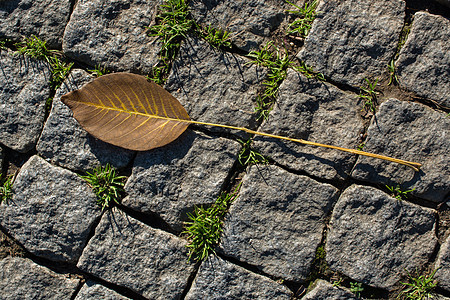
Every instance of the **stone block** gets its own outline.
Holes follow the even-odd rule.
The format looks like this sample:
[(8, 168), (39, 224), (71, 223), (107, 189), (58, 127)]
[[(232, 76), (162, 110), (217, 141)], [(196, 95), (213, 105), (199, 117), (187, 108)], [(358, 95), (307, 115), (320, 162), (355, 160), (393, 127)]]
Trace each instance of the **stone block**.
[(96, 196), (86, 182), (70, 171), (51, 165), (38, 156), (33, 156), (23, 165), (14, 182), (12, 199), (7, 203), (0, 204), (0, 224), (9, 234), (29, 251), (35, 255), (55, 261), (75, 262), (81, 254), (82, 250), (86, 244), (91, 228), (100, 215), (101, 210), (96, 204)]
[(326, 260), (331, 270), (337, 271), (357, 281), (374, 287), (391, 290), (407, 271), (412, 272), (423, 267), (428, 261), (432, 254), (437, 243), (435, 232), (436, 219), (434, 210), (423, 207), (393, 198), (381, 191), (371, 187), (352, 185), (343, 192), (334, 208), (326, 241)]
[(50, 70), (48, 64), (41, 61), (22, 56), (14, 55), (9, 51), (0, 51), (0, 66), (1, 70), (0, 75), (0, 97), (2, 100), (0, 104), (0, 143), (14, 150), (24, 153), (34, 149), (44, 125), (45, 109), (46, 100), (50, 97)]
[(337, 189), (329, 184), (320, 183), (305, 176), (301, 176), (289, 173), (278, 167), (269, 165), (267, 166), (251, 167), (243, 179), (242, 185), (238, 196), (231, 206), (225, 218), (224, 227), (219, 249), (224, 255), (255, 266), (264, 272), (278, 278), (300, 282), (305, 280), (310, 272), (317, 248), (321, 242), (326, 216), (337, 199)]
[(390, 99), (381, 104), (367, 132), (367, 137), (363, 151), (380, 154), (423, 164), (418, 173), (406, 166), (377, 159), (365, 157), (359, 157), (352, 173), (353, 178), (378, 184), (393, 186), (399, 185), (403, 191), (414, 189), (411, 194), (431, 201), (438, 202), (443, 202), (450, 191), (450, 171), (448, 167), (450, 163), (450, 141), (448, 137), (450, 133), (450, 118), (444, 113), (433, 110), (426, 106), (416, 103), (400, 101), (396, 99)]

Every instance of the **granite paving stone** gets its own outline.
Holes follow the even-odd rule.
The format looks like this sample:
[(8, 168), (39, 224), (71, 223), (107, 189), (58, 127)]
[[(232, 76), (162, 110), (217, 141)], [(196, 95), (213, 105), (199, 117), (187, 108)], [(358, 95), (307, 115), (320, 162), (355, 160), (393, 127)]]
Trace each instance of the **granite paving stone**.
[(145, 73), (149, 73), (154, 65), (159, 61), (158, 53), (161, 46), (155, 37), (150, 37), (146, 28), (153, 22), (157, 6), (162, 1), (156, 0), (136, 0), (132, 1), (120, 0), (79, 0), (76, 5), (64, 33), (63, 44), (63, 51), (68, 57), (85, 63), (91, 66), (98, 66), (116, 71), (127, 71)]
[(291, 299), (292, 293), (284, 286), (263, 276), (256, 274), (222, 259), (218, 257), (211, 255), (207, 260), (202, 263), (191, 288), (186, 296), (185, 300), (206, 299)]
[(61, 101), (61, 96), (71, 91), (79, 89), (85, 84), (93, 80), (93, 77), (85, 71), (78, 69), (74, 69), (56, 92), (53, 102), (51, 111), (38, 142), (37, 147), (38, 153), (53, 164), (74, 170), (81, 170), (86, 171), (107, 163), (111, 164), (117, 168), (122, 168), (129, 164), (134, 154), (133, 151), (123, 149), (104, 142), (97, 139), (84, 130), (73, 117), (73, 112), (65, 105)]
[(47, 46), (51, 48), (61, 48), (64, 29), (69, 19), (72, 1), (68, 0), (4, 0), (0, 2), (0, 38), (8, 38), (17, 41), (21, 40), (25, 37), (37, 36), (42, 40), (47, 42)]
[(305, 300), (311, 300), (328, 299), (351, 300), (355, 300), (359, 298), (345, 288), (332, 286), (332, 284), (324, 280), (319, 279), (314, 283), (312, 288), (310, 292), (308, 292), (305, 296), (300, 299)]
[(437, 271), (434, 277), (438, 282), (438, 286), (443, 289), (450, 291), (450, 239), (448, 236), (447, 238), (441, 247), (438, 256), (435, 267)]
[(318, 12), (310, 32), (306, 38), (304, 47), (297, 56), (333, 81), (358, 87), (364, 83), (364, 78), (384, 77), (389, 75), (387, 66), (395, 53), (400, 33), (404, 23), (405, 11), (405, 2), (400, 0), (381, 0), (375, 2), (371, 0), (348, 0), (340, 1), (335, 0), (331, 1), (321, 1), (316, 10)]
[[(254, 110), (254, 105), (260, 86), (267, 72), (262, 68), (249, 64), (249, 60), (234, 54), (223, 52), (212, 47), (204, 41), (193, 37), (188, 39), (182, 44), (179, 56), (174, 63), (165, 88), (177, 98), (186, 109), (191, 118), (196, 121), (224, 124), (254, 129), (256, 125)], [(224, 128), (207, 128), (212, 131), (224, 131)]]
[(0, 97), (0, 143), (12, 149), (23, 153), (32, 150), (35, 146), (44, 125), (45, 109), (46, 100), (50, 97), (50, 70), (48, 65), (42, 61), (35, 60), (23, 56), (15, 55), (10, 51), (2, 51), (0, 53)]
[(135, 210), (147, 213), (155, 212), (177, 231), (182, 229), (183, 221), (187, 220), (187, 213), (193, 211), (195, 205), (214, 203), (219, 195), (234, 163), (237, 159), (237, 155), (241, 147), (237, 142), (223, 138), (215, 137), (189, 130), (169, 145), (146, 152), (140, 152), (136, 157), (131, 175), (125, 186), (128, 196), (123, 200), (123, 204)]
[(210, 26), (217, 29), (225, 30), (230, 33), (230, 37), (233, 44), (246, 51), (252, 51), (259, 50), (260, 46), (269, 41), (272, 34), (278, 29), (285, 19), (285, 9), (290, 7), (285, 1), (277, 0), (248, 0), (228, 1), (206, 0), (195, 0), (190, 2), (191, 11), (196, 22), (206, 27)]
[(106, 300), (129, 300), (130, 298), (124, 296), (108, 288), (107, 288), (100, 284), (92, 281), (87, 281), (81, 288), (78, 294), (76, 295), (75, 300), (86, 300), (90, 299), (95, 300), (99, 299)]
[(64, 299), (71, 299), (76, 290), (79, 283), (79, 279), (72, 279), (63, 274), (56, 273), (45, 267), (38, 265), (29, 259), (17, 257), (7, 257), (0, 261), (0, 288), (1, 294), (0, 298), (5, 299), (53, 299), (57, 300)]
[(379, 184), (393, 186), (399, 185), (403, 191), (414, 189), (410, 194), (435, 202), (443, 202), (450, 191), (450, 171), (448, 167), (450, 162), (450, 141), (448, 137), (450, 133), (450, 120), (445, 113), (436, 111), (419, 103), (403, 102), (396, 99), (390, 99), (381, 104), (368, 130), (364, 151), (372, 152), (410, 161), (422, 163), (421, 172), (416, 172), (408, 167), (371, 158), (359, 157), (352, 173), (353, 178)]
[(352, 185), (343, 192), (333, 210), (326, 242), (326, 261), (331, 269), (342, 273), (359, 282), (379, 288), (390, 290), (400, 278), (402, 274), (406, 276), (406, 271), (413, 272), (416, 268), (420, 269), (427, 263), (433, 252), (437, 243), (435, 232), (436, 219), (434, 210), (396, 199), (383, 192), (372, 187)]
[[(360, 135), (364, 128), (357, 96), (340, 90), (330, 84), (306, 78), (293, 70), (289, 70), (286, 79), (280, 87), (278, 99), (270, 115), (268, 120), (264, 121), (258, 130), (267, 133), (349, 148), (357, 148)], [(327, 179), (345, 179), (349, 174), (356, 159), (354, 155), (339, 151), (316, 147), (265, 137), (257, 136), (254, 140), (253, 147), (262, 154), (271, 158), (280, 164), (292, 169), (304, 171), (311, 175)]]
[(141, 222), (134, 219), (117, 210), (104, 214), (92, 238), (83, 252), (77, 265), (80, 269), (105, 280), (131, 289), (149, 299), (178, 299), (181, 295), (194, 268), (194, 264), (188, 262), (188, 258), (186, 246), (186, 241), (164, 231), (150, 227)]
[(3, 203), (0, 207), (0, 224), (9, 234), (29, 251), (35, 255), (55, 261), (75, 262), (81, 254), (82, 250), (86, 243), (92, 226), (99, 217), (101, 210), (96, 204), (96, 197), (85, 181), (70, 171), (51, 165), (38, 156), (33, 156), (23, 165), (14, 182), (12, 199), (7, 204)]
[(292, 281), (304, 281), (309, 273), (314, 259), (316, 250), (322, 238), (322, 234), (325, 224), (325, 217), (337, 199), (337, 189), (329, 184), (320, 183), (305, 176), (295, 175), (275, 166), (269, 165), (267, 166), (251, 167), (244, 177), (239, 195), (232, 204), (225, 218), (223, 232), (219, 249), (224, 255), (255, 266), (270, 275)]
[(414, 16), (414, 20), (407, 40), (401, 50), (396, 65), (396, 69), (401, 86), (408, 90), (412, 91), (421, 96), (435, 101), (444, 106), (450, 109), (450, 21), (444, 17), (430, 14), (425, 12), (417, 12)]

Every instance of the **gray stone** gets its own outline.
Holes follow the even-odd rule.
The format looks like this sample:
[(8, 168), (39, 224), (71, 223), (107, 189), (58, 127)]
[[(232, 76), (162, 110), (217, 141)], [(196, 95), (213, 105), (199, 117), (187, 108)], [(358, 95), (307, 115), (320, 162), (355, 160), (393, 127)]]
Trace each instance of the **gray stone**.
[(47, 42), (47, 46), (51, 48), (61, 48), (64, 29), (69, 19), (72, 1), (68, 0), (4, 0), (0, 2), (0, 38), (8, 38), (16, 40), (21, 40), (25, 37), (29, 37), (34, 35)]
[(435, 232), (435, 211), (393, 198), (381, 191), (371, 187), (352, 185), (342, 193), (333, 211), (326, 243), (326, 261), (331, 269), (342, 273), (357, 281), (379, 288), (391, 290), (402, 275), (406, 275), (406, 271), (411, 272), (422, 267), (427, 263), (437, 243)]
[(94, 300), (98, 299), (109, 300), (126, 300), (130, 298), (123, 296), (118, 293), (92, 281), (87, 281), (82, 287), (79, 292), (75, 298), (75, 300), (86, 300), (90, 299)]
[(84, 130), (74, 118), (71, 110), (61, 102), (61, 96), (71, 91), (79, 89), (85, 84), (94, 79), (84, 70), (74, 69), (56, 92), (53, 102), (51, 111), (37, 145), (37, 150), (41, 155), (52, 163), (60, 166), (74, 170), (87, 170), (109, 163), (118, 168), (124, 167), (130, 163), (134, 152), (109, 144), (97, 139)]
[(319, 300), (326, 299), (333, 300), (331, 299), (340, 300), (354, 300), (359, 299), (351, 292), (344, 288), (334, 286), (328, 282), (323, 280), (317, 280), (314, 284), (311, 291), (306, 294), (301, 300)]
[(404, 102), (394, 99), (389, 99), (382, 104), (369, 127), (365, 144), (364, 151), (385, 155), (410, 161), (422, 163), (421, 171), (417, 172), (406, 166), (367, 157), (359, 157), (351, 177), (369, 182), (392, 186), (399, 184), (403, 191), (414, 189), (411, 194), (431, 201), (442, 202), (450, 190), (450, 171), (448, 167), (450, 162), (450, 138), (450, 120), (445, 113), (435, 111), (426, 106), (416, 103)]
[(145, 73), (149, 73), (154, 65), (159, 61), (158, 52), (161, 46), (155, 37), (150, 37), (146, 29), (153, 21), (156, 8), (161, 1), (157, 0), (137, 0), (133, 1), (119, 0), (78, 0), (64, 33), (63, 44), (63, 51), (67, 56), (92, 66), (99, 66), (116, 71), (127, 71)]
[(438, 269), (434, 277), (438, 282), (438, 286), (450, 292), (450, 239), (448, 236), (447, 238), (443, 245), (442, 245), (438, 255), (438, 258), (436, 262), (436, 269)]
[(405, 8), (405, 2), (400, 0), (382, 0), (374, 2), (373, 0), (348, 0), (340, 1), (335, 0), (331, 1), (321, 1), (316, 10), (318, 14), (306, 39), (304, 47), (298, 56), (308, 64), (334, 81), (358, 87), (364, 83), (364, 78), (383, 77), (388, 76), (388, 64), (394, 55), (401, 30), (404, 24)]
[[(260, 85), (267, 73), (261, 68), (248, 64), (249, 60), (240, 57), (234, 54), (226, 53), (213, 48), (205, 42), (196, 38), (188, 38), (182, 45), (179, 56), (174, 63), (165, 88), (177, 98), (186, 109), (191, 118), (196, 121), (224, 124), (254, 129), (256, 125), (254, 110), (254, 105)], [(222, 128), (211, 128), (212, 131), (224, 131)]]
[(46, 100), (50, 97), (50, 72), (49, 67), (46, 63), (22, 56), (13, 55), (11, 51), (0, 51), (0, 58), (0, 96), (1, 100), (0, 107), (0, 142), (4, 145), (17, 151), (25, 153), (34, 148), (44, 125), (45, 107)]
[(289, 7), (285, 1), (277, 0), (250, 0), (242, 1), (195, 0), (190, 2), (191, 11), (196, 22), (206, 27), (210, 26), (217, 29), (225, 30), (230, 33), (230, 37), (233, 44), (246, 51), (251, 51), (258, 50), (261, 45), (269, 41), (275, 30), (280, 27), (285, 17), (285, 9)]
[(8, 257), (0, 261), (0, 283), (1, 299), (53, 299), (57, 300), (62, 299), (71, 299), (76, 290), (79, 283), (79, 279), (70, 279), (66, 276), (62, 274), (58, 274), (44, 267), (38, 265), (26, 258), (14, 257)]
[(449, 20), (441, 16), (432, 15), (425, 12), (419, 12), (415, 14), (411, 30), (396, 62), (396, 67), (400, 85), (408, 90), (412, 91), (421, 96), (435, 101), (444, 106), (450, 108), (450, 24)]
[(292, 281), (304, 281), (309, 273), (314, 259), (316, 250), (322, 238), (322, 234), (325, 224), (325, 218), (337, 199), (337, 189), (328, 184), (323, 184), (304, 176), (295, 175), (287, 172), (278, 167), (267, 165), (269, 166), (251, 167), (244, 177), (239, 195), (232, 205), (224, 221), (224, 230), (219, 248), (225, 255), (255, 266), (270, 275)]
[[(281, 86), (278, 99), (269, 117), (258, 130), (264, 132), (294, 138), (349, 148), (356, 148), (360, 134), (363, 130), (363, 123), (360, 114), (360, 109), (357, 96), (344, 92), (329, 84), (306, 78), (292, 70), (290, 70), (286, 79)], [(254, 139), (253, 147), (264, 155), (270, 157), (278, 163), (292, 169), (304, 171), (311, 175), (327, 179), (345, 179), (349, 174), (356, 159), (354, 155), (345, 152), (310, 146), (278, 139), (258, 136)]]
[(33, 156), (28, 162), (23, 165), (13, 184), (13, 196), (9, 204), (0, 205), (0, 224), (9, 234), (29, 251), (34, 254), (52, 260), (74, 262), (78, 259), (86, 242), (94, 221), (100, 217), (100, 210), (96, 203), (96, 197), (89, 186), (75, 174), (62, 168), (52, 166), (37, 156)]
[(208, 299), (291, 299), (292, 293), (286, 287), (263, 276), (251, 272), (243, 268), (211, 255), (206, 261), (202, 263), (196, 277), (190, 290), (186, 296), (185, 300)]
[(214, 137), (188, 130), (174, 142), (166, 146), (146, 152), (139, 152), (134, 162), (132, 173), (125, 186), (128, 195), (123, 201), (123, 205), (127, 206), (142, 212), (156, 212), (177, 231), (182, 229), (183, 221), (187, 220), (187, 213), (193, 211), (195, 205), (214, 203), (218, 196), (232, 167), (236, 160), (240, 145), (236, 142), (227, 139)]
[(81, 269), (107, 281), (129, 288), (149, 299), (178, 299), (182, 293), (194, 268), (194, 264), (187, 262), (188, 258), (186, 246), (186, 241), (161, 230), (152, 228), (132, 218), (117, 210), (104, 214), (95, 232), (94, 237), (90, 240), (77, 265)]

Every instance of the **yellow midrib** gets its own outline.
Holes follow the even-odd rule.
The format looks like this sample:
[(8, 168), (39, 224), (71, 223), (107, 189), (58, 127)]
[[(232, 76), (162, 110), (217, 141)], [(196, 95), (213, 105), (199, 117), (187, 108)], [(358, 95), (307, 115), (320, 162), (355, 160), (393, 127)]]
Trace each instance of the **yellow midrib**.
[(81, 103), (101, 109), (105, 109), (122, 113), (133, 114), (149, 118), (160, 119), (164, 120), (209, 126), (225, 128), (229, 129), (243, 131), (252, 134), (263, 136), (295, 142), (307, 145), (316, 146), (325, 148), (334, 149), (354, 154), (361, 155), (393, 162), (405, 165), (412, 168), (416, 171), (419, 171), (419, 169), (422, 165), (419, 163), (398, 159), (386, 156), (362, 151), (353, 149), (330, 145), (307, 141), (307, 140), (285, 137), (252, 130), (242, 127), (238, 127), (229, 125), (210, 123), (190, 120), (171, 118), (166, 116), (154, 115), (147, 114), (135, 111), (131, 111), (122, 109), (102, 106), (94, 103), (81, 102)]

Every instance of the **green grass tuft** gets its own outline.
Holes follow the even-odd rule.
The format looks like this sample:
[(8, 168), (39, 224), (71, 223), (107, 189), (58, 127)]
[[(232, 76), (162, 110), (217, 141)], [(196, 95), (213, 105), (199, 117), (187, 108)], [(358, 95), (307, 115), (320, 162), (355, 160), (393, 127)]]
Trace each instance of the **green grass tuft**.
[(433, 278), (437, 270), (434, 270), (431, 274), (427, 275), (423, 275), (416, 277), (414, 277), (408, 272), (409, 282), (405, 283), (400, 283), (403, 284), (405, 289), (398, 295), (397, 299), (413, 299), (418, 300), (425, 299), (429, 299), (433, 298), (433, 292), (438, 282)]
[(92, 73), (94, 76), (98, 77), (111, 73), (110, 71), (105, 68), (102, 67), (98, 65), (93, 69), (88, 69), (88, 71)]
[(187, 1), (183, 0), (167, 0), (160, 6), (158, 15), (156, 17), (156, 24), (149, 27), (149, 35), (159, 37), (162, 44), (160, 55), (160, 63), (154, 67), (148, 79), (153, 81), (160, 85), (164, 84), (168, 75), (171, 65), (175, 59), (180, 47), (182, 40), (190, 34), (194, 34), (207, 41), (212, 46), (218, 48), (231, 48), (231, 42), (229, 38), (229, 33), (223, 30), (210, 27), (203, 27), (199, 25), (192, 19)]
[(325, 78), (323, 74), (314, 70), (312, 67), (308, 66), (305, 62), (301, 61), (300, 60), (300, 64), (297, 66), (293, 66), (293, 69), (301, 73), (306, 77), (309, 79), (316, 79), (320, 81), (325, 81)]
[(163, 84), (165, 82), (165, 78), (168, 74), (170, 66), (179, 50), (181, 41), (182, 39), (187, 37), (187, 34), (193, 30), (195, 23), (191, 18), (187, 1), (183, 0), (167, 0), (160, 6), (159, 11), (156, 17), (156, 24), (150, 27), (149, 28), (149, 35), (159, 37), (162, 44), (160, 55), (161, 65), (156, 66), (149, 78), (159, 84)]
[(43, 60), (47, 62), (51, 67), (51, 77), (50, 82), (53, 89), (56, 90), (62, 83), (69, 73), (73, 65), (73, 62), (68, 63), (61, 59), (62, 55), (58, 50), (52, 50), (47, 48), (46, 42), (33, 35), (22, 42), (16, 43), (15, 45), (17, 49), (16, 53), (21, 55), (25, 55), (35, 59)]
[[(9, 176), (7, 176), (3, 179), (1, 184), (0, 187), (0, 191), (1, 203), (8, 203), (8, 202), (12, 197), (12, 193), (13, 175)], [(1, 178), (1, 173), (0, 176)]]
[(297, 9), (293, 10), (286, 11), (292, 14), (296, 17), (295, 21), (288, 25), (288, 29), (286, 33), (289, 35), (293, 35), (302, 39), (306, 38), (312, 26), (312, 24), (316, 16), (316, 8), (319, 3), (315, 0), (314, 1), (306, 2), (302, 8), (288, 1), (286, 1)]
[(370, 111), (373, 113), (377, 112), (376, 111), (377, 100), (377, 96), (379, 93), (375, 90), (378, 80), (377, 78), (373, 83), (368, 78), (364, 78), (366, 82), (366, 86), (361, 86), (360, 88), (360, 92), (359, 96), (364, 102), (363, 106), (363, 110)]
[(388, 86), (392, 84), (397, 85), (399, 84), (399, 80), (397, 76), (394, 61), (394, 59), (392, 59), (388, 65), (388, 69), (389, 69), (390, 76), (388, 84)]
[[(0, 187), (0, 203), (4, 203), (7, 204), (8, 202), (12, 197), (12, 190), (13, 178), (14, 176), (10, 175), (12, 176), (5, 176), (7, 177), (3, 180), (2, 181)], [(0, 177), (2, 176), (0, 173)]]
[(268, 68), (268, 73), (267, 78), (262, 82), (265, 87), (264, 92), (257, 97), (255, 111), (257, 114), (257, 120), (263, 119), (267, 119), (276, 97), (280, 86), (287, 74), (287, 69), (291, 64), (287, 51), (279, 48), (273, 42), (269, 42), (259, 51), (253, 51), (248, 54), (248, 57), (252, 59), (251, 63)]
[(222, 193), (221, 195), (212, 206), (206, 208), (202, 206), (196, 207), (193, 214), (188, 214), (189, 219), (190, 221), (185, 222), (185, 229), (182, 234), (187, 234), (187, 236), (190, 241), (186, 247), (189, 249), (189, 256), (188, 260), (194, 259), (198, 261), (204, 260), (211, 253), (215, 254), (214, 247), (219, 242), (220, 236), (223, 231), (223, 219), (229, 206), (236, 199), (240, 186), (240, 184), (233, 193)]
[(386, 188), (391, 192), (391, 196), (397, 199), (398, 200), (405, 200), (408, 198), (408, 194), (414, 191), (415, 189), (415, 188), (410, 190), (402, 191), (399, 185), (398, 185), (395, 187), (386, 185)]
[(361, 294), (364, 290), (362, 283), (354, 282), (350, 282), (350, 290), (357, 298), (361, 298)]
[(207, 41), (211, 46), (218, 48), (231, 48), (232, 46), (230, 39), (230, 35), (229, 32), (220, 29), (216, 29), (210, 26), (202, 28), (203, 27), (197, 26), (197, 31), (201, 37)]
[(246, 141), (243, 141), (239, 139), (238, 140), (240, 144), (241, 142), (242, 148), (238, 155), (238, 159), (239, 163), (243, 166), (248, 166), (256, 164), (266, 164), (269, 162), (267, 158), (253, 149), (251, 148), (251, 144), (252, 140), (250, 139)]
[(120, 204), (120, 199), (124, 193), (124, 184), (126, 177), (124, 176), (116, 176), (116, 169), (111, 166), (110, 164), (106, 164), (104, 167), (100, 166), (96, 168), (91, 172), (87, 172), (86, 176), (79, 176), (88, 182), (89, 185), (93, 190), (97, 197), (97, 203), (103, 210), (111, 207), (115, 204)]

